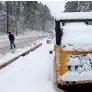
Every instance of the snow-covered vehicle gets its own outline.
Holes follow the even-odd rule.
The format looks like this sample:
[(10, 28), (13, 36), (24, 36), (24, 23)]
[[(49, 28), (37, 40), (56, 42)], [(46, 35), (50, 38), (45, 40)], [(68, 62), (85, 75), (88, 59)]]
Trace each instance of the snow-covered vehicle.
[(90, 22), (92, 23), (92, 12), (74, 12), (72, 13), (63, 13), (62, 12), (61, 17), (57, 17), (55, 21), (56, 25), (55, 27), (56, 35), (56, 43), (54, 47), (55, 48), (55, 52), (56, 76), (56, 82), (59, 88), (60, 87), (65, 87), (76, 86), (88, 84), (92, 84), (92, 25), (89, 25), (89, 21)]

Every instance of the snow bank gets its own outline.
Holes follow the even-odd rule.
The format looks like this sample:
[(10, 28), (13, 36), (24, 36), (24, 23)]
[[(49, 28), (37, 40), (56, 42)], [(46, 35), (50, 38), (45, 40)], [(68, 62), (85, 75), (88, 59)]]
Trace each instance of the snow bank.
[(92, 12), (73, 12), (69, 13), (65, 12), (60, 14), (56, 16), (55, 16), (57, 20), (61, 20), (74, 19), (92, 19), (92, 15), (91, 17), (92, 13)]

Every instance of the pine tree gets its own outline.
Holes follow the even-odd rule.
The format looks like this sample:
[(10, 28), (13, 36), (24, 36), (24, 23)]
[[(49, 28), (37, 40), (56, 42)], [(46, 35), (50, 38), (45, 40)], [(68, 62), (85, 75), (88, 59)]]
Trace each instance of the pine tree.
[[(4, 33), (6, 29), (8, 34), (8, 31), (14, 31), (12, 32), (16, 33), (16, 35), (20, 33), (25, 31), (26, 29), (35, 30), (41, 30), (46, 31), (51, 28), (52, 25), (53, 27), (53, 22), (54, 18), (51, 16), (49, 8), (45, 5), (41, 4), (43, 3), (39, 3), (36, 1), (6, 1), (5, 0), (4, 5), (1, 3), (2, 5), (0, 6), (0, 9), (4, 11), (0, 12), (0, 15), (3, 15), (2, 18), (4, 18), (2, 23), (4, 28), (5, 26), (6, 28), (5, 30), (3, 27), (4, 32), (3, 30)], [(4, 7), (2, 9), (1, 7), (2, 6)], [(2, 13), (7, 12), (4, 14)], [(0, 17), (1, 19), (1, 16)]]
[(65, 8), (64, 12), (78, 12), (77, 8), (78, 6), (78, 1), (69, 1), (65, 4)]

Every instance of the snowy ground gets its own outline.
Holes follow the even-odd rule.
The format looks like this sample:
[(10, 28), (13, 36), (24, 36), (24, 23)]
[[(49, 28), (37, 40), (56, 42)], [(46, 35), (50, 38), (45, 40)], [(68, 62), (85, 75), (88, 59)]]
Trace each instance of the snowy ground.
[(24, 57), (21, 57), (17, 60), (11, 64), (0, 71), (0, 91), (3, 92), (56, 92), (53, 87), (51, 79), (51, 70), (50, 68), (53, 62), (54, 55), (52, 53), (50, 56), (49, 51), (52, 50), (53, 50), (53, 46), (55, 45), (51, 44), (46, 44), (46, 40), (44, 40), (43, 43), (43, 45), (39, 48), (33, 52), (30, 52), (30, 54)]

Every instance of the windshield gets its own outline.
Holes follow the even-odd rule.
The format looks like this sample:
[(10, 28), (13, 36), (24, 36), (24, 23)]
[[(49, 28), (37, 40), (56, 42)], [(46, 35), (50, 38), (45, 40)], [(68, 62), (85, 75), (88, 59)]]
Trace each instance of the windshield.
[(79, 22), (81, 23), (66, 23), (64, 27), (63, 25), (63, 31), (62, 44), (74, 44), (72, 45), (81, 44), (92, 44), (92, 39), (91, 41), (92, 37), (92, 25), (87, 25), (83, 22)]

